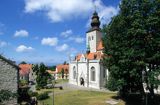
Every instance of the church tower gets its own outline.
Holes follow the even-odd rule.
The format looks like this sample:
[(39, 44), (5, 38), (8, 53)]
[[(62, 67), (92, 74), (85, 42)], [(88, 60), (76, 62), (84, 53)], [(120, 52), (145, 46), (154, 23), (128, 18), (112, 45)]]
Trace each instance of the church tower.
[(91, 26), (90, 30), (86, 32), (86, 42), (87, 50), (90, 50), (91, 53), (96, 52), (97, 52), (97, 48), (99, 43), (101, 40), (102, 36), (102, 32), (101, 31), (99, 17), (97, 12), (95, 11), (93, 14), (92, 18), (90, 19), (92, 19), (91, 22)]

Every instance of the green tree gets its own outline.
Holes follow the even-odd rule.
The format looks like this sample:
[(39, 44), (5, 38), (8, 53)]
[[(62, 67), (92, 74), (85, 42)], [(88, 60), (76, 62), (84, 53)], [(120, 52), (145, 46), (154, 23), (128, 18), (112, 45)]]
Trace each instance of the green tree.
[(38, 64), (36, 64), (32, 66), (33, 73), (34, 71), (36, 74), (37, 75), (39, 71), (39, 69)]
[(55, 71), (56, 70), (56, 66), (49, 66), (48, 69), (49, 70)]
[(64, 69), (62, 67), (61, 74), (63, 80), (64, 78)]
[[(104, 48), (105, 46), (104, 53), (108, 56), (104, 58), (104, 62), (105, 66), (109, 67), (110, 75), (113, 78), (117, 81), (122, 92), (124, 93), (132, 91), (138, 91), (143, 95), (144, 95), (144, 91), (143, 84), (144, 81), (146, 83), (151, 95), (154, 96), (154, 92), (153, 90), (159, 83), (157, 77), (160, 73), (160, 60), (160, 27), (160, 15), (158, 15), (160, 12), (160, 0), (122, 0), (122, 2), (120, 6), (120, 11), (118, 15), (114, 17), (108, 26), (103, 29), (105, 36), (103, 40), (104, 42)], [(143, 82), (142, 73), (145, 73), (145, 78)]]
[(38, 71), (36, 80), (37, 82), (37, 87), (40, 88), (44, 88), (47, 84), (47, 82), (50, 77), (50, 76), (46, 70), (46, 67), (42, 62), (39, 67), (39, 71)]
[(19, 64), (28, 64), (24, 61), (23, 61)]

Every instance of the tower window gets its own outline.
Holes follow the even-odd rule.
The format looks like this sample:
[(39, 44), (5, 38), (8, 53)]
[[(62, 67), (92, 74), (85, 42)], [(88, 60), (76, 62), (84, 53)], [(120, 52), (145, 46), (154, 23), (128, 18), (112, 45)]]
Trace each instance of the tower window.
[(94, 39), (93, 35), (92, 37), (92, 41)]

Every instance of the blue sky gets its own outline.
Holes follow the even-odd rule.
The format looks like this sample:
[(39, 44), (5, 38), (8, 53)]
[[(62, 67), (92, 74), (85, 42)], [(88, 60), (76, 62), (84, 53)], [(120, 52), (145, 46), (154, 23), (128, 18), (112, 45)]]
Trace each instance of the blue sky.
[(48, 65), (53, 65), (61, 63), (69, 60), (69, 56), (73, 56), (79, 53), (85, 52), (86, 48), (86, 42), (85, 38), (86, 36), (86, 32), (90, 26), (90, 19), (95, 9), (95, 5), (98, 13), (100, 17), (101, 24), (105, 24), (109, 22), (112, 17), (117, 14), (119, 10), (118, 6), (121, 0), (0, 0), (0, 15), (1, 13), (0, 20), (0, 53), (6, 57), (17, 62), (25, 61), (29, 63), (38, 63), (43, 62)]

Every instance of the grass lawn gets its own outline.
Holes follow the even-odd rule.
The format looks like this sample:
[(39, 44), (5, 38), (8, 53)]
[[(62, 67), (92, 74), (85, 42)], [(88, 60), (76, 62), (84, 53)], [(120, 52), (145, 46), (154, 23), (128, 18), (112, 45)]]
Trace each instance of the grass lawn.
[(57, 79), (56, 82), (56, 84), (59, 84), (66, 83), (70, 80), (66, 79)]
[[(64, 94), (60, 93), (62, 94), (56, 94), (56, 93), (55, 91), (55, 96), (54, 101), (55, 99), (55, 105), (108, 105), (104, 102), (111, 99), (112, 99), (113, 96), (116, 96), (116, 94), (112, 93), (99, 92), (91, 91), (74, 90), (70, 91), (72, 90), (70, 90), (67, 92), (62, 93)], [(52, 95), (50, 98), (40, 102), (39, 105), (43, 105), (43, 102), (46, 105), (52, 105)], [(119, 100), (119, 103), (116, 105), (125, 105), (125, 103), (124, 102)], [(64, 91), (66, 90), (61, 90)]]

